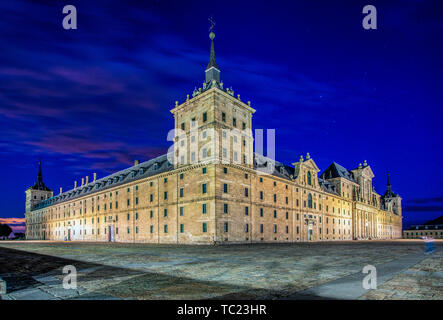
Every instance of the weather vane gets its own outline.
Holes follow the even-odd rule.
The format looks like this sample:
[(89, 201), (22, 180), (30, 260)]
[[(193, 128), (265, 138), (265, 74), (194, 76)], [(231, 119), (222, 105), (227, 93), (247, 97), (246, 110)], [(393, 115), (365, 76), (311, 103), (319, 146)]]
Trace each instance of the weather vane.
[(208, 19), (211, 24), (210, 29), (209, 27), (209, 31), (212, 31), (215, 25), (215, 22), (211, 16), (209, 19)]

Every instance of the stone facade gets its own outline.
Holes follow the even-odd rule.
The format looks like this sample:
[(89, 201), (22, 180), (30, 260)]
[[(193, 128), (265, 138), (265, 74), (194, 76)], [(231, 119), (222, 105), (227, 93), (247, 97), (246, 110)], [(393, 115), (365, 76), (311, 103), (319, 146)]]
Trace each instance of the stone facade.
[(171, 111), (175, 119), (174, 147), (168, 154), (134, 166), (90, 183), (87, 178), (72, 190), (53, 196), (52, 191), (30, 187), (26, 192), (26, 231), (27, 239), (197, 244), (269, 242), (318, 241), (364, 239), (386, 239), (401, 238), (402, 232), (401, 197), (391, 192), (381, 196), (372, 188), (373, 173), (370, 166), (365, 163), (350, 171), (334, 163), (319, 176), (320, 170), (308, 153), (290, 166), (253, 153), (252, 116), (255, 111), (229, 89), (223, 89), (211, 42), (211, 60), (206, 73), (206, 83), (182, 104), (177, 103)]

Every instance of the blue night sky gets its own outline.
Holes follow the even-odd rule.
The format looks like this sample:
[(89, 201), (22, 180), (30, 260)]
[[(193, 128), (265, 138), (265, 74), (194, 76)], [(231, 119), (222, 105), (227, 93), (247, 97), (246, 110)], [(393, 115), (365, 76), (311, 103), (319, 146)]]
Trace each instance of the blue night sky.
[[(309, 152), (322, 171), (334, 160), (351, 170), (366, 158), (375, 175), (374, 184), (378, 193), (384, 193), (387, 170), (391, 173), (392, 189), (403, 197), (405, 226), (440, 216), (443, 212), (442, 94), (443, 20), (438, 1), (265, 1), (146, 1), (142, 2), (80, 1), (1, 1), (0, 38), (0, 162), (3, 182), (0, 186), (0, 218), (24, 217), (25, 189), (36, 181), (38, 156), (42, 158), (44, 182), (58, 194), (59, 186), (66, 190), (73, 187), (73, 181), (97, 171), (98, 178), (131, 165), (135, 159), (146, 160), (164, 153), (170, 145), (165, 136), (173, 126), (172, 110), (175, 100), (181, 101), (204, 81), (204, 70), (209, 60), (208, 17), (215, 18), (215, 51), (223, 82), (257, 110), (253, 119), (253, 128), (276, 128), (276, 159), (290, 164)], [(378, 12), (378, 30), (363, 30), (362, 25), (362, 7), (367, 4), (375, 5)], [(67, 4), (75, 5), (78, 13), (78, 30), (62, 29), (62, 7)]]

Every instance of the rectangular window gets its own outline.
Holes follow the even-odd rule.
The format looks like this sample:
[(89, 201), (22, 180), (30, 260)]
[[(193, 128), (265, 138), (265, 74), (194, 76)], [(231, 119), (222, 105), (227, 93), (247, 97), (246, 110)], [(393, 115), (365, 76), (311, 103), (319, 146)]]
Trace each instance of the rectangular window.
[(150, 202), (153, 202), (153, 194), (150, 194)]
[(164, 227), (164, 233), (168, 233), (168, 225), (165, 224)]
[(245, 215), (248, 216), (249, 214), (249, 207), (247, 206), (245, 206)]
[(180, 207), (180, 216), (183, 216), (184, 214), (184, 207)]
[(224, 232), (227, 233), (228, 231), (228, 222), (224, 222)]
[(202, 213), (205, 214), (207, 213), (207, 204), (205, 203), (203, 204), (202, 205)]
[(204, 112), (203, 115), (203, 122), (206, 122), (207, 120), (207, 112)]
[(227, 174), (228, 173), (228, 169), (225, 167), (223, 168), (224, 174)]
[(222, 121), (225, 122), (226, 122), (226, 115), (223, 111), (222, 113)]
[(260, 217), (263, 217), (263, 208), (260, 208)]
[(138, 205), (138, 197), (136, 197), (135, 201), (136, 199), (136, 205)]
[(168, 213), (166, 207), (164, 210), (164, 217), (167, 217)]
[(233, 126), (236, 127), (236, 118), (233, 118)]
[(130, 199), (127, 199), (127, 206), (130, 206)]
[(225, 184), (223, 186), (223, 191), (224, 193), (228, 193), (228, 186), (229, 185)]
[(136, 220), (138, 220), (138, 213), (136, 211)]
[(277, 225), (274, 224), (274, 233), (277, 233)]
[(278, 195), (274, 194), (274, 202), (277, 202), (277, 196)]
[(289, 217), (289, 215), (287, 211), (286, 213), (286, 219), (290, 218)]
[(263, 191), (260, 191), (260, 199), (263, 200)]
[(166, 190), (164, 193), (164, 200), (167, 200), (168, 196), (168, 192)]
[(150, 225), (150, 232), (152, 235), (153, 231), (153, 225)]
[(167, 183), (168, 181), (168, 179), (166, 178), (164, 178), (164, 183)]
[(264, 231), (264, 229), (263, 224), (260, 224), (260, 233), (263, 233)]
[(244, 193), (246, 198), (247, 196), (248, 198), (249, 191), (248, 193), (248, 188), (245, 188)]
[(207, 184), (205, 183), (206, 184), (202, 184), (202, 192), (203, 194), (207, 193)]
[(150, 210), (150, 218), (153, 218), (153, 212), (154, 211)]
[(184, 224), (180, 224), (180, 233), (183, 233), (184, 231)]
[(179, 193), (181, 198), (182, 197), (184, 196), (184, 189), (182, 188), (181, 187)]
[(249, 225), (247, 224), (245, 224), (245, 232), (248, 233), (249, 231)]
[(228, 211), (228, 205), (226, 202), (224, 205), (224, 213), (226, 213), (227, 215)]
[(207, 168), (205, 167), (203, 168), (202, 169), (202, 174), (206, 174), (207, 172)]
[(277, 212), (278, 211), (274, 210), (274, 218), (277, 218)]
[(289, 233), (289, 227), (287, 225), (285, 229), (286, 233)]
[(202, 223), (202, 229), (203, 233), (206, 233), (207, 231), (207, 223)]
[(127, 220), (130, 220), (130, 214), (128, 212), (127, 216)]
[(182, 172), (179, 177), (180, 177), (181, 181), (184, 177), (184, 174)]

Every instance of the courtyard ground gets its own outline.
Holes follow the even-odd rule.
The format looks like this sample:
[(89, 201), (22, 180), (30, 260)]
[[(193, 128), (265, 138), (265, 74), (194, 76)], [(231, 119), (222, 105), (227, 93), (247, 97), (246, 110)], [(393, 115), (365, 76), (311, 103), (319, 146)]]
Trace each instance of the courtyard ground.
[[(312, 243), (236, 245), (224, 246), (186, 246), (164, 245), (34, 241), (0, 241), (0, 278), (7, 283), (7, 293), (2, 299), (423, 299), (442, 300), (443, 294), (443, 241), (436, 240), (436, 252), (429, 255), (424, 254), (424, 243), (419, 240), (397, 240), (391, 241), (316, 242)], [(377, 268), (377, 289), (364, 289), (361, 282), (365, 276), (362, 271), (367, 264)], [(77, 271), (77, 289), (63, 289), (63, 268), (67, 265), (73, 265)]]

